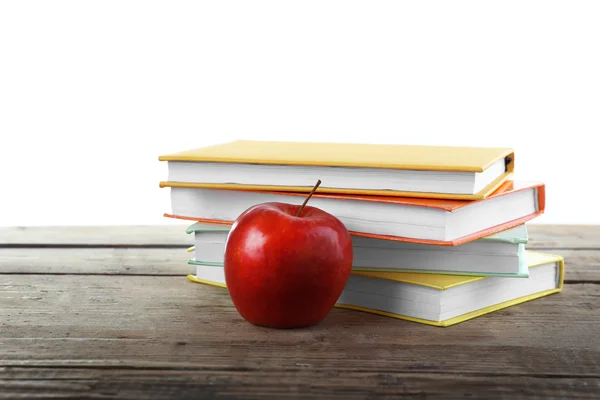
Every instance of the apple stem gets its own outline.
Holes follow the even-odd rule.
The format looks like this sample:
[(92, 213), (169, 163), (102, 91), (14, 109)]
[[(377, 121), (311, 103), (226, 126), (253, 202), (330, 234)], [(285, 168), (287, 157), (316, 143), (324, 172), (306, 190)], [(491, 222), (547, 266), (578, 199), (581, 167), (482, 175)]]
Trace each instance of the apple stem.
[(315, 192), (321, 183), (321, 180), (318, 180), (316, 184), (313, 188), (312, 190), (301, 206), (296, 216), (297, 217), (299, 217), (302, 211), (309, 200)]

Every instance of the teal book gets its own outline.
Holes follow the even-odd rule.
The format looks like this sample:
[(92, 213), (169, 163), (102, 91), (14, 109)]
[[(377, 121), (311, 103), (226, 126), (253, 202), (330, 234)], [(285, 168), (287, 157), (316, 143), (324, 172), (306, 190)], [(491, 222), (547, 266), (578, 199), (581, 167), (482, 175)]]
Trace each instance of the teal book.
[[(440, 246), (428, 244), (421, 244), (382, 239), (353, 236), (353, 270), (367, 272), (403, 272), (457, 275), (510, 277), (528, 278), (529, 273), (525, 256), (525, 247), (528, 241), (527, 225), (523, 224), (486, 237), (456, 246)], [(205, 223), (196, 223), (187, 228), (187, 234), (194, 234), (194, 246), (188, 250), (195, 254), (188, 262), (195, 265), (223, 266), (225, 243), (231, 226)]]

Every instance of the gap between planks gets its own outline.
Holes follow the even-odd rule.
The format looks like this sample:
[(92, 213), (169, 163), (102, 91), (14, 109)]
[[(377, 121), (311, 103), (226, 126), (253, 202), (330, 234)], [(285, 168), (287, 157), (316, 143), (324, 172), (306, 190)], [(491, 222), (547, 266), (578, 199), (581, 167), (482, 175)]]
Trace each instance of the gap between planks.
[[(174, 245), (141, 244), (30, 244), (24, 243), (26, 244), (12, 244), (0, 245), (0, 249), (42, 249), (46, 248), (67, 249), (126, 249), (130, 248), (135, 249), (186, 249), (194, 245), (192, 244)], [(543, 251), (574, 251), (579, 250), (583, 251), (588, 250), (600, 250), (600, 246), (596, 247), (559, 247), (537, 246), (535, 244), (527, 245), (527, 250)]]
[[(0, 248), (0, 274), (26, 274), (85, 275), (126, 275), (149, 276), (185, 276), (195, 271), (195, 267), (187, 263), (188, 258), (193, 257), (193, 253), (189, 253), (183, 248), (172, 249), (108, 248), (49, 248), (34, 248), (29, 250)], [(565, 258), (565, 279), (566, 283), (575, 282), (600, 282), (600, 250), (572, 250), (556, 251), (550, 250), (549, 253), (557, 253)]]
[[(45, 276), (43, 275), (52, 276), (94, 276), (98, 275), (107, 276), (115, 276), (150, 277), (158, 278), (167, 277), (184, 277), (184, 275), (176, 274), (163, 274), (159, 275), (153, 274), (129, 274), (113, 273), (115, 274), (107, 273), (100, 274), (88, 273), (39, 273), (31, 274), (33, 273), (15, 272), (11, 272), (7, 273), (0, 273), (0, 275), (10, 276), (13, 275), (27, 275), (29, 276), (34, 275)], [(564, 284), (574, 285), (585, 284), (593, 284), (600, 285), (600, 280), (572, 280), (565, 277)]]
[[(193, 241), (192, 235), (185, 233), (186, 225), (154, 225), (150, 226), (70, 226), (48, 227), (0, 227), (0, 247), (13, 246), (31, 247), (48, 246), (65, 246), (69, 247), (80, 246), (131, 247), (135, 246), (148, 247), (183, 247), (190, 246)], [(600, 225), (559, 225), (527, 224), (530, 239), (529, 247), (542, 249), (600, 249)]]
[[(36, 359), (35, 363), (15, 363), (11, 361), (6, 363), (0, 360), (0, 379), (2, 381), (1, 368), (11, 368), (13, 373), (20, 370), (26, 373), (31, 370), (54, 370), (95, 371), (119, 371), (152, 372), (156, 371), (165, 372), (204, 372), (209, 373), (220, 372), (224, 373), (237, 372), (260, 372), (264, 373), (283, 372), (293, 372), (307, 368), (296, 368), (306, 366), (313, 372), (327, 373), (328, 369), (314, 368), (310, 365), (299, 363), (293, 367), (284, 368), (278, 367), (274, 368), (262, 367), (256, 369), (252, 368), (231, 366), (223, 368), (207, 367), (195, 365), (181, 366), (158, 365), (154, 366), (142, 365), (85, 365), (81, 363), (76, 363), (72, 365), (63, 365), (40, 362)], [(521, 377), (561, 379), (600, 379), (600, 374), (572, 374), (559, 372), (555, 373), (516, 373), (491, 371), (487, 372), (479, 372), (474, 371), (460, 373), (461, 376), (472, 377)], [(413, 375), (421, 375), (424, 371), (399, 371), (395, 369), (380, 368), (377, 373), (397, 373)], [(425, 372), (427, 375), (456, 376), (446, 371), (437, 371), (433, 370)], [(364, 374), (372, 373), (373, 370), (356, 368), (351, 373)]]

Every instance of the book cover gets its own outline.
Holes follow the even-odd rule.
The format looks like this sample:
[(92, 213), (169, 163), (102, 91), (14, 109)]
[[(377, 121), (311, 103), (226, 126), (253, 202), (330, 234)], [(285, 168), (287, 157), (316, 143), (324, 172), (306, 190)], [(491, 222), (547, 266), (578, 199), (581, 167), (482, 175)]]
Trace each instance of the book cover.
[[(527, 264), (529, 268), (554, 262), (558, 264), (559, 272), (557, 288), (535, 293), (510, 300), (442, 321), (433, 321), (401, 315), (373, 309), (369, 309), (349, 304), (336, 303), (335, 307), (348, 309), (370, 313), (440, 327), (447, 327), (512, 306), (543, 297), (562, 291), (564, 283), (564, 273), (565, 265), (563, 256), (527, 250), (526, 254)], [(397, 281), (442, 290), (488, 278), (485, 277), (442, 275), (408, 273), (351, 272), (354, 274)], [(190, 273), (186, 278), (193, 282), (226, 288), (225, 279), (215, 280), (209, 280), (201, 279)]]
[[(434, 240), (377, 234), (348, 230), (351, 235), (387, 240), (394, 240), (407, 242), (443, 246), (455, 246), (492, 235), (523, 224), (544, 213), (545, 209), (545, 184), (541, 182), (514, 181), (510, 180), (501, 185), (494, 193), (484, 200), (458, 200), (415, 198), (408, 198), (385, 196), (346, 195), (318, 193), (312, 195), (316, 198), (330, 198), (348, 201), (360, 201), (404, 205), (419, 207), (435, 208), (449, 212), (455, 212), (477, 202), (489, 201), (496, 198), (532, 188), (536, 189), (536, 211), (531, 214), (469, 234), (454, 240)], [(221, 220), (198, 218), (187, 216), (164, 213), (164, 217), (216, 224), (232, 225), (234, 221), (230, 220)], [(279, 192), (278, 194), (295, 197), (306, 197), (305, 193)]]
[[(422, 269), (418, 270), (407, 268), (402, 268), (402, 265), (397, 265), (397, 268), (372, 268), (372, 266), (364, 266), (354, 265), (352, 270), (359, 271), (398, 272), (409, 272), (435, 274), (468, 275), (479, 276), (527, 277), (529, 276), (525, 253), (525, 245), (528, 241), (528, 231), (526, 225), (523, 224), (478, 240), (489, 242), (509, 243), (518, 246), (518, 250), (519, 267), (517, 273), (507, 273), (473, 272), (468, 270), (426, 270)], [(197, 222), (189, 226), (185, 231), (189, 234), (194, 234), (198, 232), (221, 232), (228, 233), (231, 227), (227, 225), (200, 223)], [(223, 262), (209, 262), (196, 255), (195, 257), (188, 260), (188, 264), (195, 265), (204, 265), (223, 266)], [(187, 249), (188, 252), (195, 252), (195, 245)]]
[[(358, 274), (363, 273), (388, 273), (392, 274), (397, 273), (409, 273), (421, 275), (425, 274), (432, 275), (438, 275), (459, 276), (464, 277), (468, 276), (475, 277), (495, 277), (526, 278), (529, 276), (529, 272), (524, 247), (519, 247), (519, 268), (517, 274), (499, 273), (494, 273), (455, 271), (437, 271), (417, 270), (399, 269), (395, 270), (387, 269), (377, 269), (369, 268), (353, 267), (352, 271)], [(221, 262), (208, 262), (192, 258), (187, 260), (187, 263), (191, 265), (202, 265), (220, 267), (225, 265)]]
[[(502, 159), (506, 159), (506, 172), (475, 194), (458, 194), (372, 190), (321, 188), (320, 193), (332, 193), (453, 199), (474, 200), (486, 198), (504, 182), (513, 175), (515, 158), (513, 148), (484, 148), (457, 146), (433, 146), (333, 143), (254, 141), (241, 140), (233, 142), (204, 147), (160, 156), (159, 161), (190, 162), (214, 162), (250, 164), (368, 168), (380, 168), (419, 171), (472, 172), (479, 173), (484, 171), (493, 164)], [(292, 186), (247, 185), (228, 183), (190, 183), (162, 181), (159, 187), (197, 187), (239, 190), (258, 190), (296, 192), (307, 193), (313, 188)]]

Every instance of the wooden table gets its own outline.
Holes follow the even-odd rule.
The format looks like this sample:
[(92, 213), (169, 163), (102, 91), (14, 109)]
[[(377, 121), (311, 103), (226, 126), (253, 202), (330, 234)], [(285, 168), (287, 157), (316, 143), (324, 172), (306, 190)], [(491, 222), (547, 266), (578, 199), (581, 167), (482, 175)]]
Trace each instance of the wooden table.
[(564, 292), (513, 307), (448, 328), (439, 328), (350, 310), (334, 309), (322, 324), (308, 329), (288, 331), (259, 328), (246, 323), (236, 312), (225, 289), (189, 282), (184, 276), (194, 270), (186, 262), (192, 238), (184, 233), (184, 226), (146, 227), (0, 228), (0, 398), (254, 398), (258, 399), (296, 397), (363, 399), (386, 397), (519, 397), (600, 398), (600, 227), (530, 225), (531, 244), (527, 248), (562, 254), (566, 263), (566, 280)]

